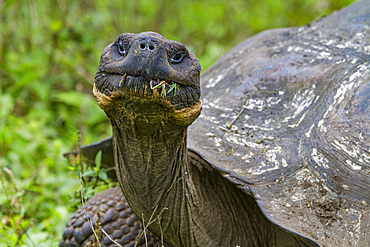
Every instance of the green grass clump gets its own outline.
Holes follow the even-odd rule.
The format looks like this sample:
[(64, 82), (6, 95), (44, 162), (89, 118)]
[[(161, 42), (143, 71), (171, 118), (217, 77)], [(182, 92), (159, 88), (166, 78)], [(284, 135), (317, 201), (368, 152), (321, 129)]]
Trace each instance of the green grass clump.
[[(90, 1), (56, 0), (0, 1), (0, 246), (57, 246), (64, 227), (75, 209), (80, 205), (79, 190), (79, 175), (82, 170), (85, 185), (84, 194), (88, 196), (112, 185), (106, 178), (104, 169), (99, 167), (88, 168), (85, 163), (69, 164), (61, 154), (77, 148), (79, 130), (83, 138), (82, 143), (87, 144), (110, 135), (110, 126), (104, 113), (97, 106), (91, 92), (95, 73), (101, 52), (106, 45), (112, 42), (123, 32), (140, 32), (150, 30), (158, 32), (168, 38), (180, 41), (199, 57), (204, 71), (220, 56), (239, 42), (260, 31), (271, 28), (302, 25), (349, 4), (355, 0), (275, 0), (253, 1), (202, 0), (176, 1), (162, 0), (152, 1), (148, 0), (128, 1), (116, 0)], [(176, 93), (177, 88), (174, 84), (172, 90)]]

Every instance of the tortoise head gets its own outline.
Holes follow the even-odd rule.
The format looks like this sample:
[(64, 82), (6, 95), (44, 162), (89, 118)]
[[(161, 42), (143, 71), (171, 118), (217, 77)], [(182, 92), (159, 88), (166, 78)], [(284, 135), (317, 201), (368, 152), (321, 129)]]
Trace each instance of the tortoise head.
[(201, 110), (200, 95), (200, 65), (197, 57), (193, 54), (180, 42), (169, 40), (154, 32), (145, 32), (138, 34), (124, 33), (119, 36), (117, 40), (106, 47), (102, 53), (98, 70), (95, 76), (94, 95), (99, 105), (107, 114), (111, 118), (116, 118), (118, 114), (135, 118), (142, 116), (152, 122), (159, 120), (163, 121), (163, 117), (175, 124), (188, 127), (199, 115)]

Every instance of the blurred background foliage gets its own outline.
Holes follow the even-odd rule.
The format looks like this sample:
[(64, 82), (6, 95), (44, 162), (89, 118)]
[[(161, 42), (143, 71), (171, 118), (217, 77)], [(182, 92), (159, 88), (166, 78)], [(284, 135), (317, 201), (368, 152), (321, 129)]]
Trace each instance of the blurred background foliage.
[[(0, 246), (56, 246), (66, 223), (78, 204), (78, 193), (80, 185), (79, 172), (83, 166), (70, 165), (61, 155), (76, 147), (78, 142), (77, 130), (82, 134), (81, 142), (86, 144), (110, 135), (110, 126), (104, 114), (95, 103), (91, 91), (95, 71), (103, 48), (123, 32), (140, 32), (150, 30), (158, 32), (168, 38), (180, 41), (196, 54), (200, 60), (203, 70), (210, 66), (217, 58), (238, 43), (256, 33), (267, 29), (303, 25), (350, 4), (353, 0), (189, 0), (139, 0), (133, 1), (111, 0), (0, 0), (0, 240)], [(93, 169), (84, 172), (90, 181), (94, 181), (94, 186), (85, 185), (87, 196), (112, 185), (107, 180), (103, 170)]]

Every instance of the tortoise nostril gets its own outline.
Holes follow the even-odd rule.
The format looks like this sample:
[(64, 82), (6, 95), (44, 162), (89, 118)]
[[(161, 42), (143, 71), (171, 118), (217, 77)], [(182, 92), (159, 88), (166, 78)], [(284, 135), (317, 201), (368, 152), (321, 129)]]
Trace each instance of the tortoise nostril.
[(140, 40), (138, 44), (138, 48), (144, 51), (144, 50), (153, 51), (156, 49), (156, 45), (150, 38), (147, 38)]

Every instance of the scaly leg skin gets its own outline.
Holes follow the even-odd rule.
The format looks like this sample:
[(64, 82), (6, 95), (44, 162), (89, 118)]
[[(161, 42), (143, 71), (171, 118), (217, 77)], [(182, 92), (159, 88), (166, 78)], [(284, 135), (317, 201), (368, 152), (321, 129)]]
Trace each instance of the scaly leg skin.
[[(58, 247), (66, 247), (99, 246), (96, 241), (93, 231), (87, 219), (86, 213), (87, 212), (94, 226), (93, 227), (100, 241), (102, 247), (111, 247), (116, 246), (100, 229), (94, 225), (98, 217), (98, 212), (100, 215), (99, 220), (102, 228), (109, 236), (112, 239), (123, 246), (135, 246), (135, 240), (137, 236), (143, 229), (142, 223), (138, 220), (129, 206), (120, 188), (112, 188), (101, 192), (94, 196), (86, 202), (86, 212), (84, 210), (83, 206), (78, 209), (67, 224)], [(161, 241), (156, 238), (152, 233), (147, 232), (146, 237), (147, 241), (147, 245), (146, 245), (144, 236), (141, 237), (136, 246), (150, 246), (148, 247), (162, 246)]]

